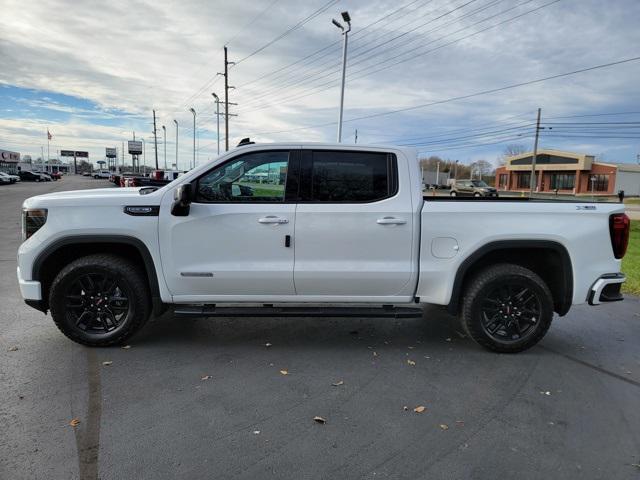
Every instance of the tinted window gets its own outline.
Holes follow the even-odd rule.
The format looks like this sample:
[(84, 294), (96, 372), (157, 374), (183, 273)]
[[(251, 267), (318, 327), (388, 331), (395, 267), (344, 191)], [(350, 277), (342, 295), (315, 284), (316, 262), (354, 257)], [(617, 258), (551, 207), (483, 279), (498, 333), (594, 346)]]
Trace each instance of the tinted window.
[(285, 198), (285, 189), (289, 160), (289, 151), (273, 151), (271, 152), (256, 152), (240, 156), (210, 171), (198, 180), (196, 201), (208, 202), (283, 202)]
[(383, 153), (314, 151), (311, 172), (311, 189), (310, 193), (311, 201), (320, 202), (365, 202), (374, 201), (386, 198), (395, 194), (396, 188), (395, 176), (396, 168), (395, 156)]

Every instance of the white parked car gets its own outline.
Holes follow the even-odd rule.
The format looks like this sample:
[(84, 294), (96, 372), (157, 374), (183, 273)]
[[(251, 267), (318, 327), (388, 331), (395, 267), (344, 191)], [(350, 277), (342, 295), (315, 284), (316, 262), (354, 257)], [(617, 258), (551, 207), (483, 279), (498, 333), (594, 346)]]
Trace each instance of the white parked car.
[[(469, 335), (484, 347), (501, 352), (518, 352), (534, 345), (546, 334), (555, 313), (563, 317), (573, 305), (621, 300), (620, 287), (626, 278), (619, 272), (630, 230), (623, 204), (539, 201), (514, 198), (502, 199), (423, 197), (416, 151), (404, 148), (359, 145), (294, 143), (243, 146), (190, 171), (162, 188), (102, 189), (52, 193), (27, 199), (23, 206), (23, 242), (18, 251), (18, 277), (21, 293), (29, 305), (51, 314), (59, 329), (73, 341), (97, 347), (125, 342), (153, 314), (172, 308), (180, 315), (209, 316), (269, 315), (360, 316), (421, 316), (417, 303), (443, 304), (458, 317)], [(323, 309), (304, 307), (307, 303), (327, 305)], [(246, 308), (224, 306), (241, 303)]]
[(7, 174), (6, 172), (0, 172), (0, 183), (3, 184), (12, 184), (17, 182), (21, 180), (19, 176)]
[(99, 170), (92, 172), (92, 174), (93, 178), (98, 179), (108, 179), (110, 178), (112, 174), (110, 171), (106, 170)]

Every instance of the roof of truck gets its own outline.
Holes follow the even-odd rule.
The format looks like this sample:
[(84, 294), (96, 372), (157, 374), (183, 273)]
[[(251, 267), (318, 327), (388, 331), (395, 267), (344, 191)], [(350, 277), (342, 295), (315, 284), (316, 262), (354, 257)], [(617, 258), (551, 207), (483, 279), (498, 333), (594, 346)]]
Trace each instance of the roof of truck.
[(272, 148), (298, 146), (303, 147), (351, 149), (359, 149), (363, 150), (372, 149), (389, 149), (400, 150), (410, 155), (417, 155), (417, 149), (410, 147), (387, 144), (361, 144), (329, 142), (294, 142), (284, 142), (264, 143), (254, 142), (238, 146), (235, 148), (262, 147), (268, 147)]

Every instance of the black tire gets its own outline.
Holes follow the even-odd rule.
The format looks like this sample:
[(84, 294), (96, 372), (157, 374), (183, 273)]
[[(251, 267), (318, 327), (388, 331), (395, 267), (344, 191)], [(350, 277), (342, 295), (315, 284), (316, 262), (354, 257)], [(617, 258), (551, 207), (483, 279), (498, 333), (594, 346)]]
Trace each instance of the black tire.
[(114, 255), (96, 254), (80, 258), (65, 266), (58, 274), (52, 283), (49, 296), (49, 304), (53, 320), (62, 333), (75, 342), (89, 346), (109, 346), (121, 344), (135, 334), (148, 320), (151, 310), (149, 288), (145, 277), (139, 267), (124, 258)]
[(544, 281), (534, 272), (518, 265), (510, 264), (499, 264), (487, 268), (476, 274), (466, 286), (460, 316), (462, 326), (469, 336), (483, 347), (496, 352), (507, 353), (521, 352), (537, 344), (545, 335), (551, 324), (554, 306), (552, 294)]

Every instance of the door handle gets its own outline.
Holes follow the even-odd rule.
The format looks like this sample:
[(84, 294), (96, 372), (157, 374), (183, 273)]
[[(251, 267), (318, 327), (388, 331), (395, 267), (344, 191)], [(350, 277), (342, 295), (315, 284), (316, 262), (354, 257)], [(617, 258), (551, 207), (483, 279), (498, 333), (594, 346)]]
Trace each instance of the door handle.
[(398, 218), (392, 217), (385, 217), (377, 219), (377, 223), (381, 225), (398, 225), (407, 224), (406, 220)]
[(283, 218), (275, 216), (265, 216), (267, 217), (262, 217), (258, 219), (258, 222), (262, 224), (286, 224), (289, 222), (288, 219)]

